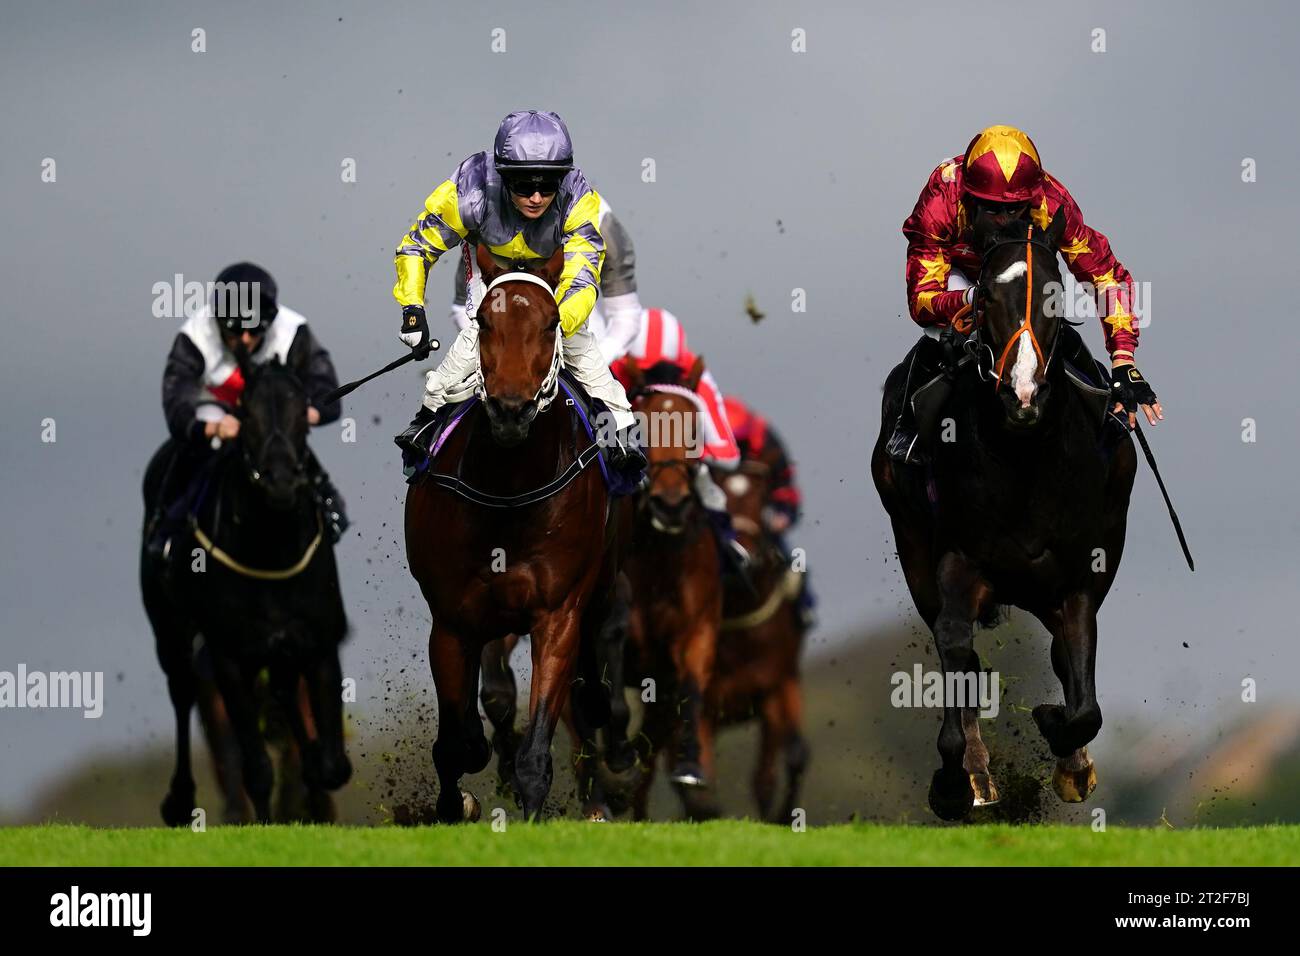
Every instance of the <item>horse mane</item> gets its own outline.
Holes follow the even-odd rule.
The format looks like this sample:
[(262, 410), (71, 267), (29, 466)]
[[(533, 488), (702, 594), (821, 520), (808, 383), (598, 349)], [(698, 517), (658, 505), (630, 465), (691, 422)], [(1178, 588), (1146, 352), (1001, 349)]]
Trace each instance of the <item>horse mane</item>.
[(664, 385), (681, 385), (686, 374), (684, 370), (671, 361), (661, 360), (643, 371), (643, 381), (645, 386)]

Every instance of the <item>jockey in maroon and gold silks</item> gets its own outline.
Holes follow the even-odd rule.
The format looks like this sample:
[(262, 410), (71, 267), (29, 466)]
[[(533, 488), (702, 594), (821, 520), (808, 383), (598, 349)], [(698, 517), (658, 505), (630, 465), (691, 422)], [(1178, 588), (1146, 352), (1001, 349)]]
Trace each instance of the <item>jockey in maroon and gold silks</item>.
[(1105, 235), (1085, 224), (1080, 208), (1063, 185), (1041, 169), (1035, 147), (1026, 135), (1009, 127), (991, 127), (976, 137), (966, 151), (934, 169), (902, 230), (907, 239), (906, 284), (910, 315), (921, 326), (947, 326), (966, 301), (965, 290), (948, 288), (949, 273), (955, 267), (973, 283), (979, 271), (980, 257), (972, 247), (972, 215), (963, 199), (967, 195), (999, 202), (1029, 202), (1029, 217), (1040, 228), (1046, 228), (1059, 209), (1065, 212), (1065, 230), (1060, 251), (1077, 282), (1091, 284), (1104, 299), (1099, 305), (1106, 347), (1112, 359), (1132, 360), (1140, 335), (1131, 308), (1133, 278), (1116, 258)]

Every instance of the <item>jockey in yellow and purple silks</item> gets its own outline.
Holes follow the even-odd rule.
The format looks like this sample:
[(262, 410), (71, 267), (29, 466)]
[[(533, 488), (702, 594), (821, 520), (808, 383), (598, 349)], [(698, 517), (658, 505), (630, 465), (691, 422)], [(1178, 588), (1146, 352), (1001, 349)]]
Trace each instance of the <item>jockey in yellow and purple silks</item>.
[[(501, 260), (543, 262), (562, 247), (565, 265), (554, 294), (559, 307), (563, 363), (591, 396), (610, 410), (619, 439), (609, 456), (615, 467), (638, 474), (644, 466), (644, 457), (627, 436), (635, 422), (625, 391), (610, 372), (587, 321), (598, 296), (605, 245), (599, 229), (600, 197), (573, 162), (572, 140), (562, 119), (554, 112), (522, 111), (509, 114), (500, 125), (492, 152), (482, 151), (469, 157), (426, 198), (424, 209), (397, 247), (395, 296), (403, 308), (400, 338), (413, 349), (428, 352), (430, 336), (424, 306), (428, 269), (450, 250), (465, 242), (484, 245)], [(485, 289), (474, 255), (468, 256), (471, 267), (467, 301), (468, 326), (461, 330), (438, 369), (427, 374), (424, 401), (412, 424), (395, 439), (403, 450), (423, 457), (436, 410), (448, 401), (470, 396), (479, 362), (476, 314)]]

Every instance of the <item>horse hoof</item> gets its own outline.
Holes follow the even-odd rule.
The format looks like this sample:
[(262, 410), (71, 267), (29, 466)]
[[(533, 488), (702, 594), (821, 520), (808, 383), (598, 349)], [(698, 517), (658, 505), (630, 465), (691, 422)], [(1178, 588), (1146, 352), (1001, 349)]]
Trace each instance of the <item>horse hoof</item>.
[(941, 819), (948, 821), (956, 821), (964, 819), (968, 816), (974, 804), (975, 794), (968, 774), (963, 774), (958, 778), (960, 782), (953, 790), (946, 792), (944, 788), (943, 771), (938, 769), (933, 776), (928, 796), (928, 802), (933, 812)]
[(479, 802), (473, 794), (467, 791), (461, 791), (463, 814), (463, 821), (470, 823), (477, 822), (481, 816), (481, 806)]
[(1000, 795), (990, 775), (986, 773), (971, 773), (969, 777), (974, 796), (973, 806), (977, 808), (995, 805), (1000, 801)]
[(1054, 790), (1061, 801), (1068, 803), (1080, 803), (1085, 801), (1095, 789), (1097, 784), (1097, 776), (1093, 761), (1087, 757), (1086, 751), (1081, 751), (1082, 757), (1073, 757), (1058, 761), (1053, 773), (1052, 782)]
[(669, 779), (673, 785), (694, 789), (703, 789), (709, 785), (701, 767), (694, 764), (685, 763), (675, 767)]
[(180, 797), (170, 791), (165, 797), (160, 806), (160, 812), (165, 825), (172, 827), (190, 826), (193, 821), (194, 797), (192, 793), (188, 798)]

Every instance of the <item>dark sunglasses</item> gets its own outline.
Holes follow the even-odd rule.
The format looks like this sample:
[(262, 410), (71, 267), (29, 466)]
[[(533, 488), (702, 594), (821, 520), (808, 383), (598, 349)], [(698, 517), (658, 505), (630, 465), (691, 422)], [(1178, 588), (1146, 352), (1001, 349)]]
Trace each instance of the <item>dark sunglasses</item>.
[(522, 197), (529, 197), (539, 192), (542, 196), (550, 196), (557, 192), (559, 185), (559, 179), (549, 178), (514, 178), (506, 180), (506, 186), (512, 194)]

